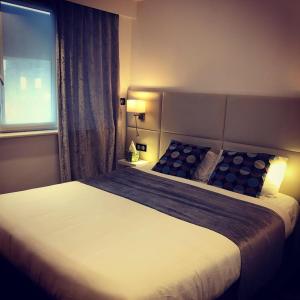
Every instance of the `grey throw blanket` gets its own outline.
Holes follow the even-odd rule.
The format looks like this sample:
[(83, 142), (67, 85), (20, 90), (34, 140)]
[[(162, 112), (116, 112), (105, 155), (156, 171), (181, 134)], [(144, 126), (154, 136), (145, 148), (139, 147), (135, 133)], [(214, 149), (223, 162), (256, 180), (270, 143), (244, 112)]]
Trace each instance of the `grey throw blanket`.
[(146, 173), (132, 168), (125, 168), (94, 179), (85, 180), (84, 183), (137, 202), (179, 219), (210, 229), (227, 237), (239, 247), (241, 255), (241, 272), (239, 286), (239, 299), (248, 299), (261, 287), (270, 280), (280, 265), (285, 239), (285, 229), (283, 221), (277, 214), (270, 210), (256, 205), (193, 186)]

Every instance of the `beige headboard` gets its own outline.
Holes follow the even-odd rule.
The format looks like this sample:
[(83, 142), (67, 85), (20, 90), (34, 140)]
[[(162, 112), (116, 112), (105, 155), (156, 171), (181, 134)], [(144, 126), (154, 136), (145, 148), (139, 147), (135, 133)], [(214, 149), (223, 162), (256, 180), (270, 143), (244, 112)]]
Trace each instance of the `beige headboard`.
[(300, 183), (298, 178), (300, 178), (300, 98), (265, 97), (251, 96), (228, 96), (227, 100), (226, 119), (224, 129), (224, 136), (223, 149), (246, 150), (254, 152), (263, 152), (285, 156), (289, 158), (288, 165), (288, 169), (284, 181), (282, 185), (281, 192), (294, 196), (300, 201)]
[(228, 96), (227, 101), (226, 120), (224, 132), (224, 140), (233, 142), (264, 146), (271, 148), (276, 148), (298, 152), (300, 152), (300, 98), (259, 97), (251, 96)]
[(140, 143), (147, 144), (147, 152), (141, 152), (141, 158), (150, 161), (156, 161), (163, 154), (171, 139), (175, 139), (185, 142), (211, 147), (215, 150), (224, 149), (255, 151), (261, 151), (273, 154), (287, 156), (289, 160), (287, 173), (281, 191), (295, 197), (300, 200), (300, 147), (300, 98), (289, 98), (229, 95), (197, 94), (176, 92), (150, 91), (141, 91), (129, 89), (127, 98), (141, 99), (146, 101), (146, 116), (144, 122), (139, 121), (138, 125), (140, 137), (136, 137), (135, 125), (132, 114), (127, 114), (127, 149), (131, 140)]

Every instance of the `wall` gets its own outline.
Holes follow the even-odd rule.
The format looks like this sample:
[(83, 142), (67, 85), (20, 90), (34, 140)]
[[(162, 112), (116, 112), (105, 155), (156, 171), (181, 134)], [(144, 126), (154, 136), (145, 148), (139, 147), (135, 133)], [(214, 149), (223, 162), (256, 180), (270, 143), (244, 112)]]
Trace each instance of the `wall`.
[(137, 18), (133, 25), (132, 86), (155, 87), (169, 88), (193, 92), (211, 92), (231, 94), (283, 95), (300, 95), (300, 2), (296, 0), (253, 0), (249, 1), (233, 0), (220, 1), (214, 0), (146, 0), (138, 3)]
[[(57, 135), (52, 135), (10, 138), (1, 138), (0, 134), (0, 194), (4, 193), (53, 184), (59, 182), (59, 171), (58, 156)], [(107, 11), (120, 14), (119, 32), (120, 46), (120, 92), (121, 96), (126, 96), (130, 80), (131, 54), (131, 43), (132, 21), (136, 13), (136, 3), (132, 0), (73, 0), (76, 2)]]
[(20, 190), (54, 184), (59, 182), (58, 146), (57, 145), (57, 134), (52, 135), (37, 136), (8, 138), (0, 138), (0, 151), (1, 155), (0, 162), (0, 194)]

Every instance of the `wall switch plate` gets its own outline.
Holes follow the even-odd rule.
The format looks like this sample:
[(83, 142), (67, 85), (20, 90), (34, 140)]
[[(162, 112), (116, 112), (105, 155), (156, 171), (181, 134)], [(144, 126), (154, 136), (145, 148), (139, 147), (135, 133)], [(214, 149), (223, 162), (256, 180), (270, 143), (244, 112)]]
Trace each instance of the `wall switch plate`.
[(141, 144), (137, 143), (136, 145), (136, 149), (139, 151), (141, 151), (146, 152), (147, 150), (147, 145), (145, 144)]

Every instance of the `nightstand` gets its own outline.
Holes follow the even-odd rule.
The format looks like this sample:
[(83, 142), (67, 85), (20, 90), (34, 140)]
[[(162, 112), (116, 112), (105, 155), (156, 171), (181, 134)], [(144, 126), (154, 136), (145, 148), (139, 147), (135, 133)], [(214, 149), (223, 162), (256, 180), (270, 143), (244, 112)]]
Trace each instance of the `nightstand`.
[(149, 163), (148, 161), (144, 160), (140, 160), (136, 162), (130, 162), (125, 159), (121, 159), (119, 160), (118, 161), (118, 166), (121, 167), (140, 167), (144, 166)]

